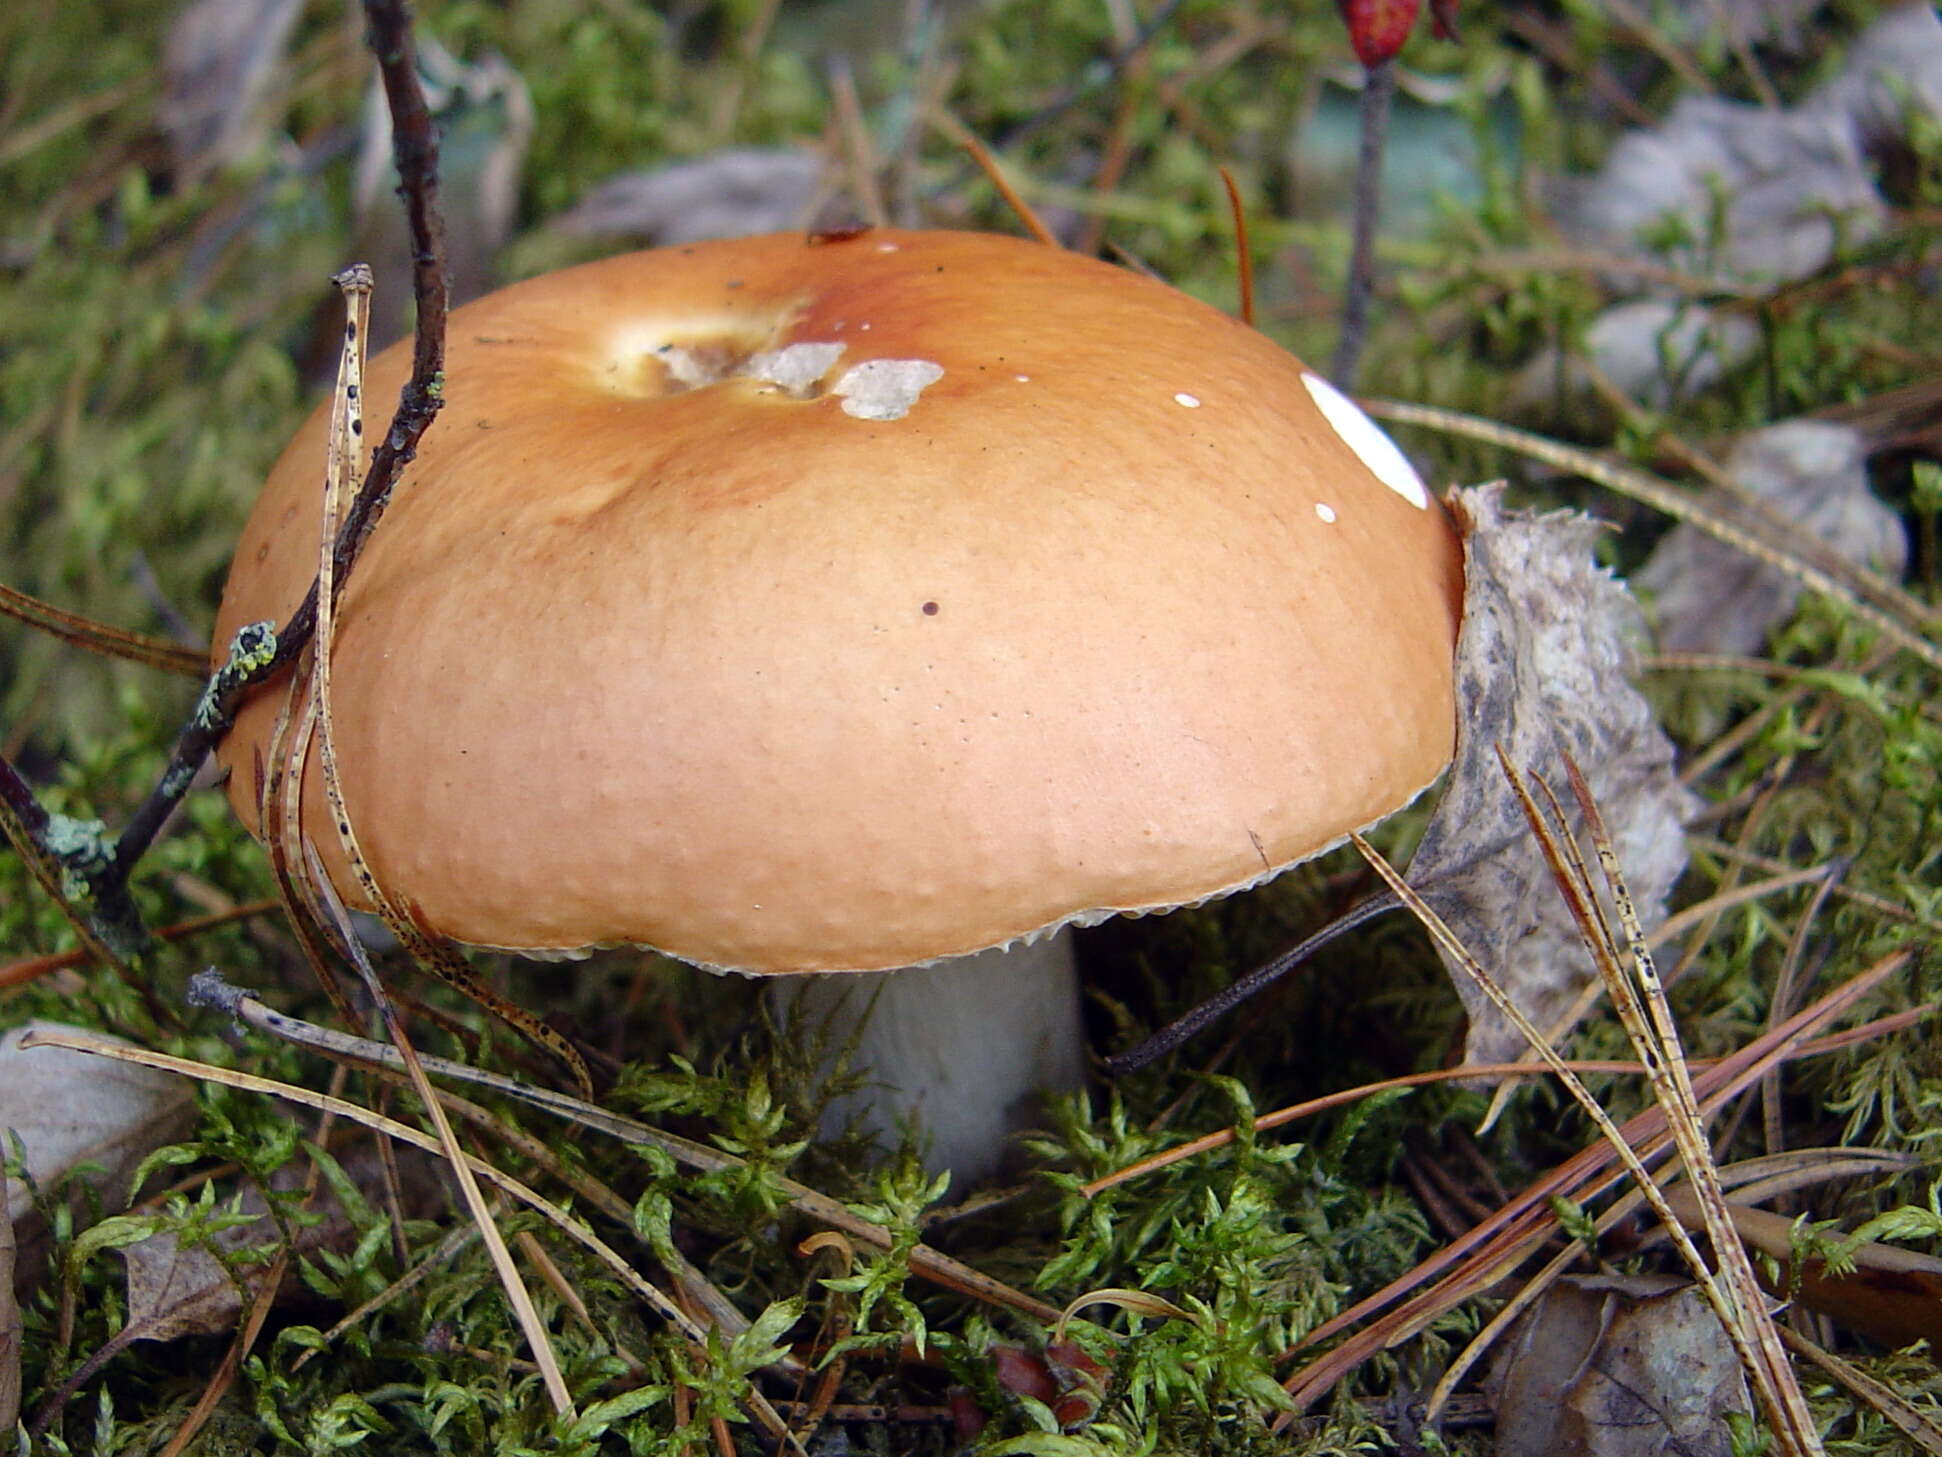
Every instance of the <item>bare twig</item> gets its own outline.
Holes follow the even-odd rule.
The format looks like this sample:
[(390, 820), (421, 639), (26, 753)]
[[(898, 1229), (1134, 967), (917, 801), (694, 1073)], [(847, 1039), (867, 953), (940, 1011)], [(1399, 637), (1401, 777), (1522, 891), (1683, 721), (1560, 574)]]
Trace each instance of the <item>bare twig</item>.
[(1340, 333), (1330, 375), (1344, 389), (1352, 389), (1365, 338), (1374, 283), (1374, 241), (1380, 212), (1382, 160), (1395, 87), (1395, 59), (1389, 58), (1366, 70), (1359, 111), (1361, 131), (1357, 165), (1351, 258), (1343, 304)]
[(1109, 1077), (1129, 1074), (1170, 1053), (1313, 956), (1332, 941), (1380, 915), (1399, 908), (1403, 902), (1385, 891), (1363, 900), (1289, 950), (1244, 975), (1130, 1049), (1103, 1059)]
[[(655, 1147), (685, 1166), (707, 1173), (741, 1169), (744, 1162), (732, 1154), (673, 1135), (559, 1091), (527, 1085), (483, 1069), (423, 1055), (419, 1060), (429, 1073), (487, 1088), (584, 1127), (632, 1145)], [(209, 972), (197, 977), (191, 1000), (217, 1007), (258, 1030), (331, 1057), (402, 1073), (400, 1054), (385, 1044), (324, 1028), (281, 1013)], [(921, 1244), (910, 1253), (912, 1271), (939, 1284), (1049, 1324), (1057, 1319), (1058, 1310)], [(774, 1181), (799, 1212), (876, 1249), (891, 1248), (891, 1236), (833, 1199), (773, 1173)]]
[[(370, 42), (378, 61), (392, 120), (393, 149), (413, 247), (413, 285), (417, 316), (412, 370), (386, 435), (379, 445), (336, 539), (334, 560), (340, 585), (378, 521), (403, 470), (415, 456), (420, 439), (443, 404), (444, 335), (448, 304), (443, 227), (437, 208), (437, 135), (420, 82), (408, 10), (404, 0), (365, 0)], [(280, 630), (261, 623), (245, 629), (251, 640), (233, 644), (228, 663), (212, 678), (179, 738), (157, 787), (131, 817), (116, 843), (112, 865), (90, 885), (98, 899), (125, 882), (252, 688), (291, 665), (310, 640), (316, 623), (317, 588), (314, 582), (303, 602)]]

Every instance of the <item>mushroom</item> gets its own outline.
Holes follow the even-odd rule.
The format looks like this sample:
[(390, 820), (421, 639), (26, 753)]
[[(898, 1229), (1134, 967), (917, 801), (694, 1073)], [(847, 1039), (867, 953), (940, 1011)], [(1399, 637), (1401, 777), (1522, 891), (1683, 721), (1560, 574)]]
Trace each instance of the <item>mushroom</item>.
[[(1207, 900), (1264, 881), (1408, 803), (1451, 757), (1461, 553), (1446, 517), (1398, 450), (1343, 396), (1257, 332), (1159, 283), (1064, 251), (992, 235), (877, 230), (836, 240), (774, 235), (620, 256), (516, 284), (451, 315), (444, 409), (344, 590), (333, 657), (335, 733), (348, 808), (377, 879), (430, 928), (467, 944), (551, 955), (630, 942), (708, 967), (762, 975), (900, 970), (885, 979), (815, 978), (814, 1006), (875, 1007), (858, 1059), (930, 1133), (933, 1166), (984, 1173), (1033, 1089), (1076, 1086), (1083, 1068), (1067, 927)], [(294, 609), (314, 573), (323, 409), (276, 464), (235, 556), (215, 636)], [(247, 822), (277, 709), (266, 693), (247, 703), (219, 753)], [(360, 899), (330, 831), (314, 756), (305, 773), (304, 824), (344, 898)], [(366, 398), (389, 398), (408, 373), (397, 348), (370, 362)]]

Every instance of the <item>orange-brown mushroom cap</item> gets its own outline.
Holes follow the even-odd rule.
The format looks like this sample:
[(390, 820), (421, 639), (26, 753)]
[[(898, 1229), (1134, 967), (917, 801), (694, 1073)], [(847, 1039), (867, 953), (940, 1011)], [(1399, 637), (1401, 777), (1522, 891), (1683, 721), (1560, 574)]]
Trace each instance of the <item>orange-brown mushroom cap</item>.
[[(974, 951), (1070, 921), (1194, 902), (1259, 880), (1403, 805), (1447, 764), (1453, 745), (1452, 655), (1461, 599), (1459, 547), (1439, 506), (1377, 457), (1385, 442), (1292, 356), (1219, 312), (1138, 275), (1032, 243), (979, 234), (872, 231), (834, 243), (780, 235), (622, 256), (510, 286), (451, 315), (445, 405), (344, 591), (334, 656), (333, 715), (348, 807), (377, 878), (432, 927), (467, 943), (547, 951), (631, 941), (705, 964), (763, 972), (885, 968)], [(278, 461), (240, 544), (216, 632), (290, 614), (314, 575), (326, 410), (317, 412)], [(250, 700), (219, 752), (247, 821), (279, 694)], [(313, 756), (306, 773), (305, 829), (349, 895)], [(365, 398), (394, 399), (410, 361), (396, 348), (371, 362)]]

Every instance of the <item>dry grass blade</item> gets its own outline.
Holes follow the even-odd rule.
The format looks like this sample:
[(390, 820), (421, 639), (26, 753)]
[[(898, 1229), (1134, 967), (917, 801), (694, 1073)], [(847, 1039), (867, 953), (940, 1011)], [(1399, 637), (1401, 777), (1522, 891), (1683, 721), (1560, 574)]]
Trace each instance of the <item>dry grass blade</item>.
[(290, 1365), (292, 1373), (298, 1371), (312, 1359), (376, 1311), (388, 1306), (422, 1282), (439, 1267), (454, 1257), (466, 1246), (479, 1238), (479, 1230), (470, 1226), (461, 1226), (448, 1231), (437, 1247), (382, 1290), (343, 1316), (322, 1334), (319, 1344), (301, 1351)]
[[(1607, 829), (1577, 763), (1567, 752), (1562, 759), (1625, 935), (1624, 956), (1606, 921), (1594, 885), (1558, 802), (1542, 779), (1533, 777), (1548, 801), (1552, 817), (1547, 823), (1513, 765), (1503, 767), (1553, 866), (1626, 1032), (1649, 1069), (1654, 1091), (1691, 1184), (1698, 1197), (1720, 1272), (1716, 1277), (1684, 1240), (1674, 1240), (1725, 1326), (1787, 1453), (1819, 1453), (1818, 1432), (1767, 1311), (1765, 1298), (1727, 1210), (1675, 1022)], [(1676, 1221), (1676, 1214), (1656, 1189), (1647, 1194), (1661, 1222)]]
[(1861, 1400), (1866, 1402), (1922, 1451), (1942, 1457), (1942, 1426), (1930, 1415), (1918, 1409), (1888, 1386), (1854, 1365), (1826, 1351), (1799, 1333), (1782, 1328), (1779, 1335), (1789, 1348), (1823, 1370)]
[(991, 153), (973, 133), (942, 107), (935, 107), (928, 112), (931, 123), (971, 157), (1030, 234), (1039, 242), (1055, 248), (1062, 246), (1056, 236), (1012, 185)]
[[(306, 759), (314, 718), (314, 701), (307, 692), (308, 658), (301, 661), (279, 706), (268, 747), (268, 765), (258, 796), (258, 822), (262, 827), (273, 877), (288, 925), (318, 983), (323, 987), (338, 1017), (348, 1026), (358, 1025), (359, 1018), (335, 968), (330, 948), (320, 929), (324, 918), (306, 877), (296, 873), (297, 857), (291, 853), (299, 820), (300, 777), (290, 767)], [(299, 722), (292, 724), (293, 710)]]
[[(1582, 1257), (1581, 1248), (1573, 1243), (1530, 1277), (1452, 1361), (1425, 1404), (1424, 1423), (1434, 1424), (1449, 1403), (1461, 1378), (1514, 1324), (1523, 1313)], [(1806, 1160), (1789, 1158), (1786, 1162), (1796, 1166), (1779, 1175), (1766, 1166), (1783, 1162), (1760, 1160), (1734, 1167), (1733, 1183), (1773, 1174), (1773, 1180), (1794, 1189), (1812, 1181), (1904, 1170), (1916, 1162), (1911, 1157), (1856, 1150), (1822, 1149), (1819, 1169), (1810, 1171), (1801, 1166)], [(1615, 1199), (1594, 1221), (1594, 1231), (1602, 1236), (1632, 1217), (1647, 1200), (1636, 1188)], [(1699, 1224), (1697, 1209), (1684, 1185), (1668, 1191), (1667, 1199), (1688, 1230)], [(1729, 1171), (1721, 1170), (1723, 1182)]]
[[(1727, 1331), (1750, 1374), (1759, 1369), (1738, 1328), (1736, 1310), (1714, 1283), (1704, 1260), (1680, 1227), (1669, 1205), (1665, 1203), (1635, 1147), (1555, 1051), (1442, 920), (1385, 859), (1359, 835), (1351, 835), (1351, 842), (1425, 927), (1437, 944), (1451, 955), (1503, 1015), (1514, 1024), (1591, 1119), (1607, 1143), (1649, 1199)], [(1539, 835), (1562, 883), (1568, 872), (1556, 841), (1544, 826)], [(1657, 1054), (1648, 1046), (1639, 1048), (1649, 1075), (1658, 1080)], [(1523, 794), (1522, 781), (1513, 777), (1513, 785)]]
[(1229, 203), (1235, 233), (1236, 263), (1239, 285), (1239, 318), (1251, 328), (1255, 323), (1255, 301), (1252, 252), (1244, 205), (1237, 182), (1230, 168), (1223, 164), (1217, 169)]
[[(1261, 1114), (1252, 1122), (1252, 1131), (1258, 1134), (1387, 1092), (1451, 1081), (1466, 1081), (1481, 1077), (1515, 1078), (1547, 1072), (1542, 1062), (1466, 1065), (1398, 1076), (1328, 1094)], [(1117, 1186), (1235, 1142), (1236, 1132), (1229, 1127), (1159, 1152), (1080, 1186), (1080, 1192), (1089, 1198)], [(1579, 1060), (1564, 1064), (1574, 1072), (1633, 1073), (1645, 1071), (1642, 1065), (1631, 1061)]]
[[(59, 1047), (149, 1067), (199, 1081), (217, 1083), (251, 1093), (281, 1099), (344, 1119), (433, 1155), (445, 1152), (438, 1138), (349, 1101), (299, 1086), (79, 1034), (39, 1030), (22, 1039), (21, 1045)], [(569, 1239), (582, 1246), (634, 1293), (692, 1339), (705, 1344), (706, 1333), (581, 1221), (517, 1179), (481, 1159), (459, 1151), (468, 1173), (536, 1212)], [(760, 1392), (749, 1392), (749, 1405), (772, 1435), (787, 1436), (786, 1426)]]
[[(420, 1064), (438, 1075), (484, 1087), (623, 1142), (657, 1148), (687, 1167), (711, 1173), (742, 1169), (744, 1161), (724, 1151), (676, 1136), (563, 1093), (526, 1085), (486, 1070), (425, 1056)], [(224, 1010), (261, 1031), (337, 1059), (347, 1059), (397, 1075), (403, 1064), (395, 1047), (322, 1028), (282, 1013), (206, 974), (192, 995)], [(932, 1282), (993, 1305), (1008, 1308), (1047, 1324), (1057, 1322), (1058, 1310), (921, 1243), (909, 1252), (911, 1270)], [(797, 1211), (875, 1249), (890, 1250), (893, 1237), (834, 1200), (792, 1180), (771, 1175)]]
[(64, 610), (15, 589), (0, 584), (0, 613), (84, 650), (189, 677), (202, 678), (208, 674), (207, 650), (189, 649), (164, 639), (122, 629)]
[(437, 1133), (437, 1145), (452, 1169), (463, 1198), (478, 1229), (540, 1371), (556, 1413), (567, 1418), (574, 1415), (575, 1408), (544, 1325), (479, 1188), (470, 1161), (403, 1028), (402, 1023), (355, 936), (355, 931), (327, 879), (317, 870), (315, 887), (331, 912), (340, 937), (379, 1008), (387, 1034), (397, 1050), (410, 1081)]
[[(1587, 1114), (1650, 1203), (1719, 1319), (1777, 1428), (1788, 1453), (1813, 1454), (1821, 1450), (1810, 1419), (1801, 1428), (1789, 1406), (1797, 1404), (1803, 1416), (1806, 1407), (1788, 1372), (1793, 1399), (1790, 1405), (1745, 1327), (1735, 1296), (1717, 1282), (1703, 1257), (1687, 1237), (1633, 1145), (1542, 1036), (1435, 913), (1372, 846), (1358, 835), (1351, 837), (1358, 850), (1418, 918), (1438, 944), (1467, 972), (1496, 1008), (1518, 1028)], [(1596, 913), (1596, 899), (1584, 900), (1590, 886), (1570, 883), (1569, 857), (1537, 815), (1520, 778), (1506, 765), (1548, 856), (1582, 921), (1585, 907)], [(1664, 1075), (1661, 1050), (1648, 1039), (1637, 1047), (1657, 1086)], [(1677, 1126), (1677, 1110), (1667, 1107), (1666, 1114)]]
[[(319, 558), (317, 627), (313, 646), (310, 700), (315, 706), (325, 793), (344, 853), (371, 902), (387, 913), (390, 907), (361, 854), (344, 801), (333, 748), (329, 693), (336, 602), (334, 545), (342, 513), (363, 471), (363, 369), (372, 279), (369, 267), (358, 263), (335, 279), (347, 299), (348, 313), (330, 425)], [(401, 1021), (366, 956), (328, 878), (315, 863), (310, 854), (310, 886), (331, 913), (331, 921), (382, 1014), (387, 1035), (399, 1051), (415, 1091), (437, 1131), (438, 1141), (487, 1249), (558, 1414), (572, 1416), (575, 1408), (544, 1324), (487, 1205), (454, 1130), (410, 1044)]]
[(867, 225), (874, 227), (888, 226), (889, 218), (879, 180), (879, 162), (849, 66), (840, 59), (829, 68), (834, 120), (839, 133), (849, 190)]
[[(1395, 1077), (1324, 1095), (1260, 1115), (1252, 1124), (1253, 1132), (1264, 1132), (1392, 1090), (1484, 1077), (1509, 1079), (1548, 1072), (1540, 1060), (1511, 1063), (1466, 1065)], [(1229, 1127), (1162, 1151), (1078, 1187), (1086, 1197), (1235, 1142), (1236, 1131)], [(1854, 1028), (1799, 1044), (1793, 1051), (1794, 1058), (1823, 1055), (1908, 1028), (1939, 1009), (1925, 1004)], [(1645, 1072), (1644, 1064), (1627, 1060), (1572, 1060), (1564, 1064), (1576, 1073), (1632, 1074)], [(1711, 1067), (1717, 1064), (1712, 1060), (1700, 1060), (1688, 1066)]]
[[(1839, 1147), (1802, 1148), (1744, 1160), (1719, 1168), (1721, 1186), (1734, 1192), (1736, 1204), (1757, 1204), (1825, 1182), (1905, 1173), (1922, 1165), (1918, 1155), (1887, 1150)], [(1677, 1209), (1681, 1196), (1675, 1191), (1673, 1201)]]
[[(1355, 1333), (1293, 1373), (1284, 1384), (1304, 1411), (1361, 1362), (1428, 1326), (1440, 1315), (1498, 1282), (1530, 1256), (1556, 1230), (1550, 1200), (1566, 1197), (1589, 1203), (1617, 1183), (1611, 1146), (1597, 1140), (1520, 1192), (1485, 1222), (1424, 1260), (1416, 1267), (1321, 1325), (1283, 1356), (1326, 1343), (1359, 1324)], [(1852, 980), (1833, 989), (1789, 1021), (1707, 1068), (1697, 1083), (1708, 1115), (1752, 1086), (1772, 1067), (1804, 1052), (1810, 1032), (1843, 1013), (1911, 962), (1912, 953), (1905, 949), (1888, 954)], [(1649, 1162), (1669, 1147), (1662, 1110), (1652, 1106), (1628, 1120), (1622, 1132)], [(1816, 1039), (1815, 1051), (1828, 1051), (1851, 1043), (1861, 1028)], [(1902, 1015), (1887, 1020), (1904, 1025)]]
[[(1932, 937), (1942, 937), (1942, 920), (1913, 912), (1906, 906), (1843, 883), (1837, 883), (1831, 890), (1834, 898), (1869, 910), (1899, 923), (1915, 927)], [(1688, 840), (1694, 850), (1717, 856), (1726, 861), (1777, 875), (1799, 873), (1782, 861), (1711, 836), (1692, 834)]]
[[(459, 954), (422, 926), (384, 892), (363, 857), (345, 800), (337, 761), (330, 705), (331, 667), (338, 590), (334, 552), (325, 544), (334, 543), (363, 469), (362, 373), (372, 280), (368, 267), (359, 264), (337, 276), (350, 307), (328, 440), (328, 459), (319, 554), (319, 597), (305, 716), (293, 754), (293, 766), (306, 762), (309, 740), (308, 727), (314, 720), (326, 799), (344, 856), (369, 903), (419, 963), (543, 1048), (564, 1065), (583, 1094), (591, 1094), (591, 1073), (575, 1048), (540, 1019), (486, 987)], [(302, 823), (294, 818), (300, 772), (294, 766), (289, 770), (291, 811), (287, 823)]]
[[(1738, 886), (1687, 907), (1665, 919), (1650, 936), (1650, 944), (1655, 948), (1665, 945), (1694, 926), (1714, 921), (1727, 909), (1807, 883), (1828, 886), (1832, 868), (1822, 865), (1797, 870), (1756, 884)], [(1605, 990), (1601, 980), (1593, 979), (1578, 994), (1571, 1004), (1544, 1029), (1548, 1041), (1557, 1046), (1589, 1013)], [(1481, 1127), (1491, 1127), (1507, 1105), (1516, 1085), (1507, 1081), (1498, 1088)], [(1534, 1067), (1540, 1065), (1534, 1057), (1521, 1064)]]
[(1935, 610), (1878, 574), (1817, 552), (1814, 561), (1805, 560), (1795, 544), (1767, 539), (1742, 522), (1730, 519), (1694, 495), (1658, 478), (1539, 435), (1466, 414), (1418, 404), (1364, 399), (1361, 403), (1376, 417), (1489, 443), (1574, 474), (1693, 526), (1838, 602), (1933, 667), (1942, 668), (1942, 646), (1933, 635), (1937, 625)]

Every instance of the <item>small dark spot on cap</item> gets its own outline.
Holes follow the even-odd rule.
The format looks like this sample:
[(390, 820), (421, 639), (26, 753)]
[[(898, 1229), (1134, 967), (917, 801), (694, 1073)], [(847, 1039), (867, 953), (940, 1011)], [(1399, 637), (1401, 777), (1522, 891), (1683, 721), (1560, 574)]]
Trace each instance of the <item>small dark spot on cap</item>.
[(940, 609), (938, 601), (927, 601), (922, 604), (922, 611), (924, 615), (931, 616), (937, 615)]

